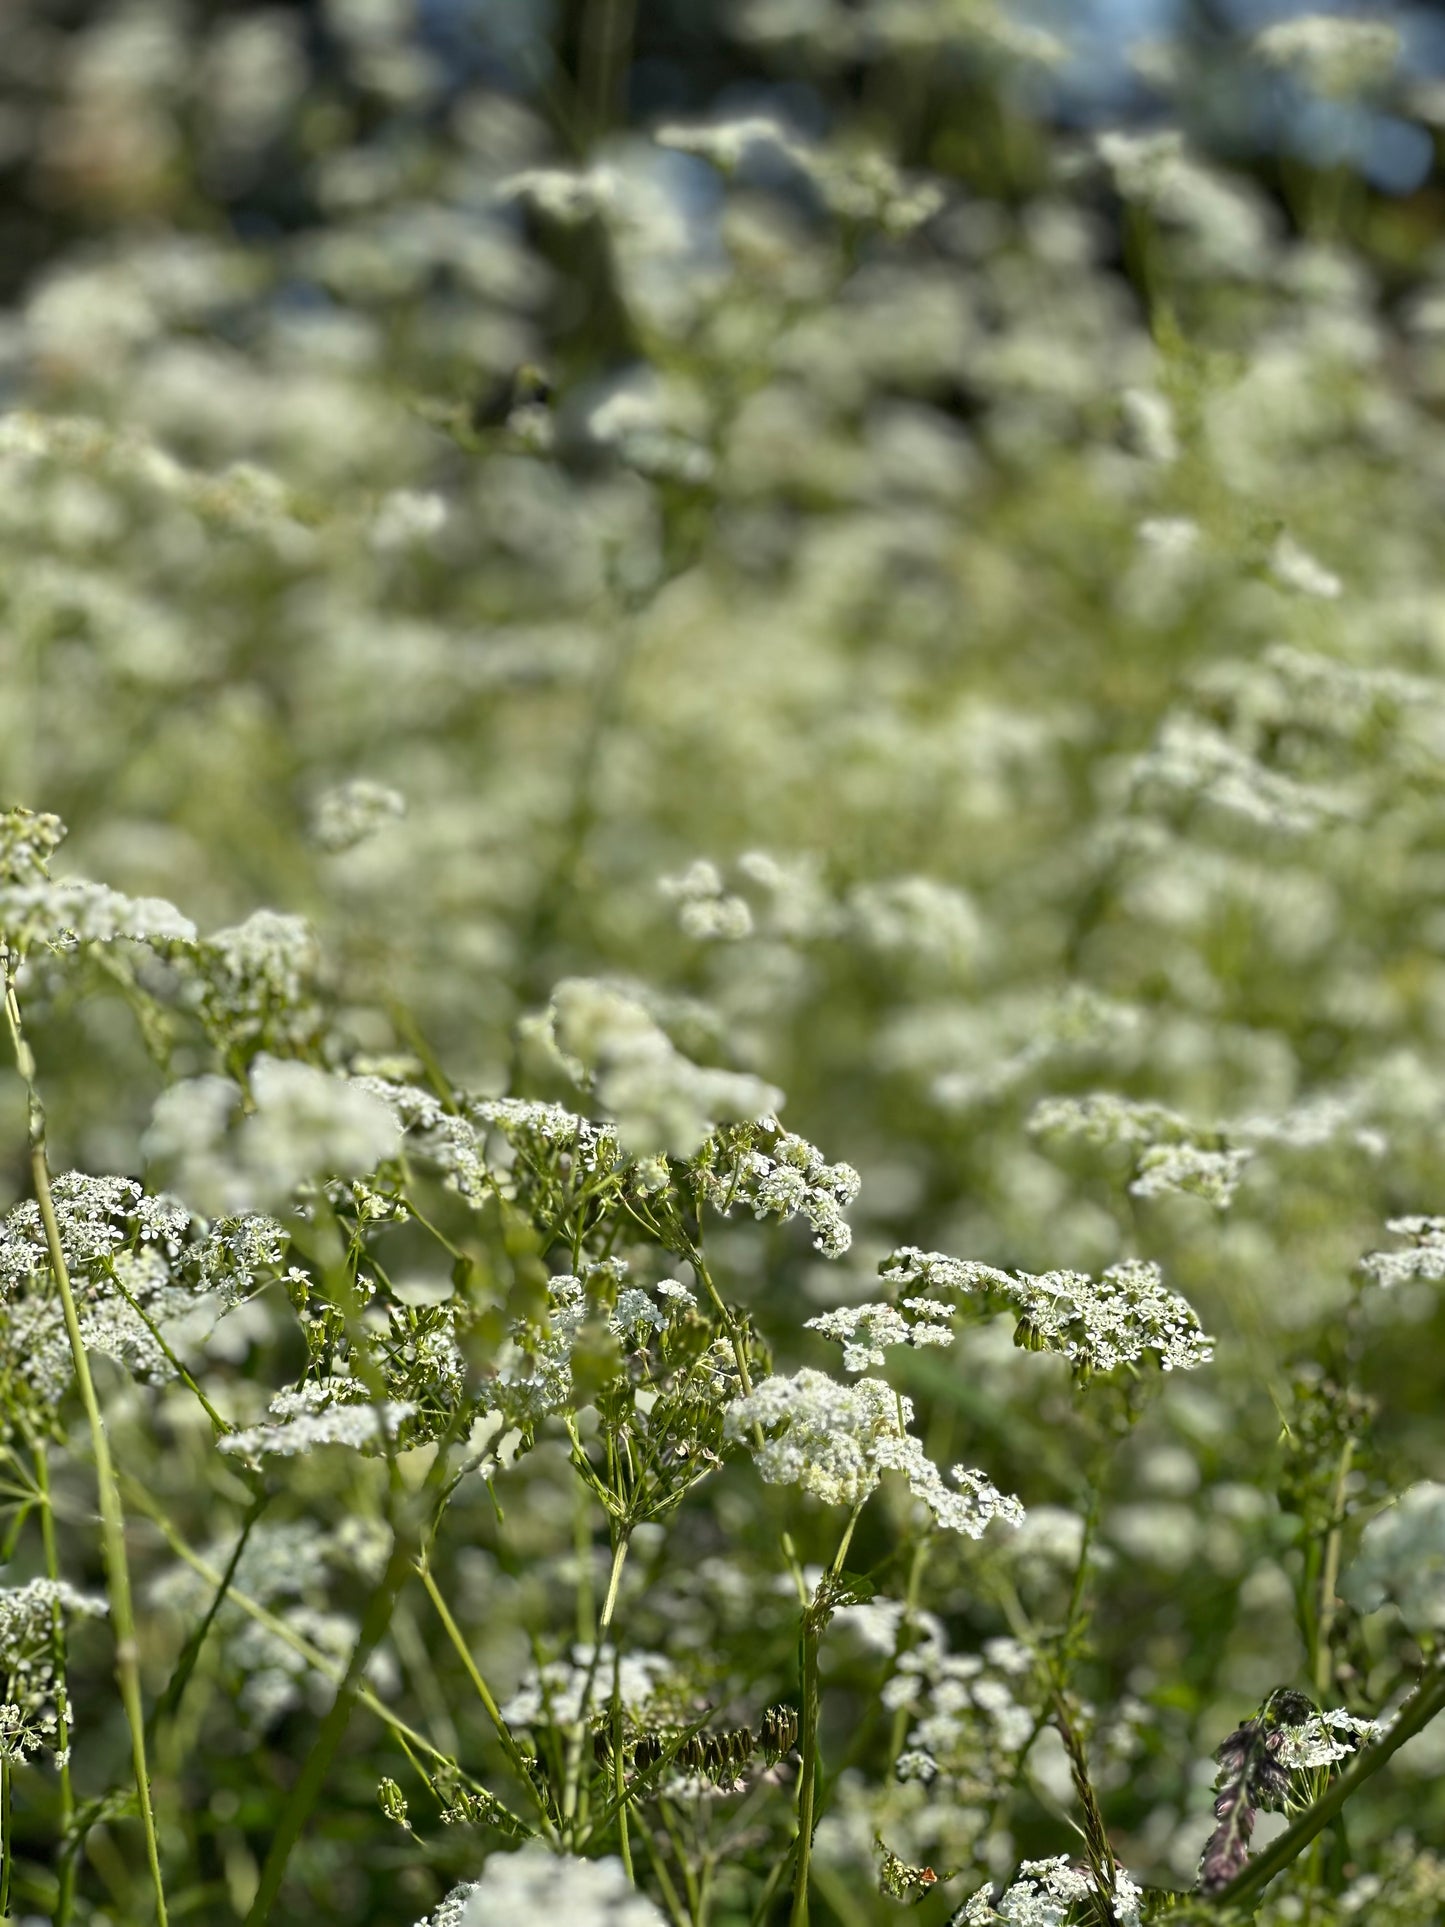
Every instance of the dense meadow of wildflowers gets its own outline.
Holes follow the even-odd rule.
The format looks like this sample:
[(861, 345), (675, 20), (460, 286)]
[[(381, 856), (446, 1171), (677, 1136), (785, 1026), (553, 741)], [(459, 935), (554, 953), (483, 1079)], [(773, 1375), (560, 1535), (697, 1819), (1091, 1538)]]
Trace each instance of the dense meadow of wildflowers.
[(1180, 8), (1173, 37), (1115, 47), (1114, 114), (1081, 102), (1069, 10), (967, 0), (451, 8), (346, 0), (311, 9), (9, 0), (0, 96), (0, 1920), (91, 1927), (191, 1921), (401, 1927), (943, 1927), (1434, 1926), (1445, 1914), (1445, 1068), (1445, 233), (1433, 156), (1445, 98), (1409, 22), (1277, 12), (1258, 32)]

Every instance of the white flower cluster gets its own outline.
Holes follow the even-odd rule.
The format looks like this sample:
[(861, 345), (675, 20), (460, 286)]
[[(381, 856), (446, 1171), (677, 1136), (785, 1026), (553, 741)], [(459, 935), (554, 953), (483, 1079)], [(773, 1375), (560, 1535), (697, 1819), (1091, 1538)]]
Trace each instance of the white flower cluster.
[(406, 813), (406, 800), (398, 791), (369, 779), (357, 778), (324, 792), (315, 805), (311, 829), (312, 839), (319, 848), (329, 854), (339, 854), (358, 846), (391, 822), (403, 818)]
[(927, 1506), (939, 1526), (977, 1538), (995, 1516), (1016, 1525), (1024, 1515), (1018, 1500), (1000, 1493), (981, 1473), (956, 1466), (952, 1474), (961, 1491), (952, 1491), (909, 1429), (913, 1403), (882, 1381), (865, 1377), (848, 1386), (806, 1367), (791, 1377), (772, 1375), (726, 1408), (724, 1436), (749, 1446), (761, 1476), (769, 1483), (794, 1485), (829, 1504), (858, 1505), (876, 1488), (884, 1470), (902, 1471), (915, 1498)]
[(1190, 1195), (1199, 1197), (1223, 1210), (1231, 1204), (1245, 1168), (1254, 1154), (1246, 1148), (1208, 1149), (1195, 1144), (1153, 1144), (1141, 1154), (1137, 1174), (1128, 1187), (1134, 1196)]
[(579, 1083), (590, 1085), (617, 1122), (618, 1137), (629, 1150), (642, 1153), (664, 1151), (683, 1158), (695, 1153), (719, 1122), (757, 1118), (778, 1108), (783, 1094), (753, 1075), (697, 1065), (679, 1051), (642, 1002), (624, 990), (588, 979), (568, 979), (556, 986), (546, 1020), (560, 1053)]
[(943, 191), (937, 182), (907, 178), (879, 153), (844, 153), (803, 141), (775, 117), (757, 114), (705, 123), (666, 123), (657, 130), (658, 145), (705, 157), (725, 173), (732, 173), (749, 158), (794, 172), (809, 183), (827, 208), (844, 219), (876, 223), (889, 233), (907, 233), (929, 218), (943, 205)]
[(1253, 829), (1267, 829), (1289, 837), (1302, 836), (1351, 814), (1355, 804), (1343, 787), (1307, 784), (1264, 765), (1211, 724), (1191, 716), (1176, 716), (1166, 721), (1155, 746), (1135, 762), (1133, 780), (1136, 803), (1168, 799), (1202, 804)]
[[(1063, 1927), (1076, 1917), (1074, 1907), (1093, 1899), (1097, 1890), (1092, 1872), (1074, 1866), (1065, 1855), (1046, 1859), (1022, 1862), (1015, 1879), (995, 1903), (989, 1886), (977, 1891), (954, 1916), (954, 1927), (991, 1927), (991, 1923), (1007, 1923), (1007, 1927)], [(1115, 1866), (1110, 1912), (1118, 1927), (1139, 1927), (1143, 1891), (1124, 1869)]]
[(1415, 1279), (1438, 1282), (1445, 1278), (1445, 1217), (1409, 1216), (1387, 1221), (1387, 1230), (1396, 1236), (1410, 1241), (1403, 1250), (1371, 1252), (1360, 1261), (1360, 1268), (1384, 1289)]
[(806, 1320), (804, 1326), (844, 1345), (844, 1370), (857, 1373), (884, 1364), (886, 1347), (898, 1345), (939, 1346), (952, 1344), (955, 1335), (939, 1307), (926, 1301), (906, 1301), (919, 1303), (923, 1315), (911, 1321), (895, 1306), (884, 1302), (846, 1305)]
[(678, 923), (684, 934), (698, 941), (742, 941), (754, 932), (753, 914), (745, 898), (726, 890), (723, 877), (716, 865), (706, 859), (697, 859), (680, 875), (659, 879), (659, 890), (678, 904)]
[(752, 1210), (755, 1218), (775, 1217), (785, 1222), (801, 1214), (813, 1229), (815, 1248), (828, 1258), (841, 1257), (851, 1246), (851, 1228), (841, 1213), (856, 1199), (861, 1181), (856, 1170), (844, 1163), (829, 1165), (820, 1151), (806, 1140), (785, 1130), (774, 1116), (762, 1116), (755, 1131), (719, 1134), (695, 1170), (704, 1198), (725, 1216), (737, 1203)]
[[(515, 1322), (478, 1394), (482, 1408), (501, 1414), (508, 1426), (529, 1427), (551, 1414), (577, 1409), (572, 1376), (573, 1355), (582, 1327), (601, 1310), (589, 1295), (588, 1285), (599, 1272), (610, 1273), (614, 1284), (626, 1271), (625, 1261), (610, 1260), (606, 1266), (593, 1267), (585, 1278), (560, 1273), (549, 1278), (546, 1320), (540, 1328), (524, 1319)], [(652, 1336), (665, 1330), (671, 1320), (696, 1306), (691, 1288), (667, 1279), (654, 1287), (655, 1297), (640, 1287), (622, 1287), (605, 1322), (611, 1334), (634, 1349), (644, 1347)]]
[(398, 1153), (400, 1137), (391, 1108), (356, 1081), (301, 1062), (262, 1054), (251, 1065), (252, 1114), (239, 1116), (243, 1093), (230, 1080), (211, 1075), (170, 1085), (156, 1101), (142, 1150), (180, 1193), (205, 1212), (233, 1216), (288, 1204), (298, 1184), (311, 1176), (360, 1176)]
[(6, 885), (44, 881), (47, 863), (66, 835), (66, 827), (57, 815), (13, 807), (0, 811), (0, 882)]
[(1037, 1733), (1037, 1707), (1029, 1703), (1035, 1663), (1029, 1648), (1007, 1635), (987, 1639), (979, 1652), (951, 1654), (943, 1622), (931, 1612), (914, 1610), (904, 1618), (900, 1609), (894, 1637), (906, 1622), (913, 1639), (897, 1657), (896, 1668), (881, 1688), (880, 1701), (890, 1712), (907, 1714), (906, 1749), (898, 1762), (897, 1777), (926, 1784), (930, 1805), (969, 1807), (1004, 1794), (1017, 1780), (1021, 1760)]
[(0, 1673), (5, 1679), (0, 1705), (0, 1757), (13, 1763), (55, 1742), (59, 1710), (67, 1704), (64, 1686), (55, 1671), (55, 1623), (58, 1616), (103, 1617), (109, 1609), (104, 1598), (81, 1593), (66, 1583), (37, 1578), (18, 1588), (0, 1588)]
[(11, 947), (21, 952), (36, 943), (67, 949), (81, 942), (107, 942), (123, 939), (156, 944), (192, 944), (196, 938), (196, 926), (164, 898), (132, 898), (106, 886), (77, 878), (13, 883), (0, 882), (0, 933)]
[(1278, 1758), (1281, 1764), (1292, 1770), (1311, 1770), (1335, 1764), (1384, 1731), (1382, 1722), (1353, 1715), (1343, 1708), (1309, 1714), (1299, 1725), (1281, 1725)]
[(1254, 36), (1252, 51), (1262, 64), (1288, 73), (1327, 98), (1342, 99), (1368, 93), (1382, 84), (1397, 67), (1404, 45), (1399, 28), (1389, 21), (1345, 14), (1308, 13), (1278, 20)]
[(367, 1401), (363, 1387), (350, 1378), (313, 1382), (273, 1396), (268, 1409), (272, 1422), (235, 1431), (219, 1441), (222, 1451), (253, 1461), (267, 1456), (288, 1457), (302, 1456), (321, 1446), (337, 1444), (356, 1451), (376, 1450), (387, 1436), (393, 1439), (415, 1408), (406, 1401), (388, 1401), (378, 1406)]
[(316, 935), (304, 918), (264, 909), (254, 913), (241, 924), (221, 930), (200, 941), (195, 960), (201, 976), (191, 991), (210, 1032), (229, 1045), (305, 1045), (320, 1025), (320, 1009), (315, 995), (321, 956)]
[(1192, 1369), (1210, 1361), (1213, 1345), (1185, 1298), (1165, 1290), (1157, 1263), (1129, 1259), (1107, 1268), (1097, 1280), (1087, 1274), (1063, 1270), (1037, 1275), (1006, 1272), (994, 1267), (904, 1247), (882, 1263), (881, 1274), (895, 1288), (919, 1283), (927, 1291), (966, 1296), (982, 1291), (1006, 1298), (1020, 1314), (1019, 1335), (1031, 1348), (1060, 1352), (1081, 1372), (1107, 1372), (1122, 1364), (1136, 1365), (1151, 1355), (1164, 1371)]
[(635, 1716), (643, 1714), (659, 1688), (673, 1679), (673, 1664), (658, 1652), (630, 1651), (618, 1658), (613, 1647), (604, 1642), (600, 1650), (584, 1644), (573, 1645), (570, 1655), (530, 1668), (512, 1696), (499, 1708), (503, 1719), (511, 1727), (573, 1726), (583, 1718), (583, 1704), (604, 1714), (610, 1707), (615, 1689), (625, 1713)]
[(492, 1855), (480, 1879), (463, 1883), (453, 1889), (433, 1912), (416, 1923), (414, 1927), (535, 1927), (538, 1922), (552, 1920), (570, 1927), (664, 1927), (664, 1915), (632, 1885), (620, 1860), (612, 1856), (591, 1861), (557, 1854), (534, 1842), (513, 1853)]

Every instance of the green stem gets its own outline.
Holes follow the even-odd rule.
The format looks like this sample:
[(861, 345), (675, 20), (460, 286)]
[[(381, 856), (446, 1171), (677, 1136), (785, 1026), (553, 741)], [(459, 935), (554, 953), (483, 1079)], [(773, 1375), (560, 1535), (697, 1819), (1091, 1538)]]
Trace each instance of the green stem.
[(88, 1361), (51, 1192), (44, 1109), (37, 1090), (35, 1061), (22, 1029), (20, 1010), (7, 954), (4, 971), (6, 1017), (16, 1064), (27, 1091), (30, 1167), (51, 1266), (59, 1294), (80, 1396), (87, 1420), (95, 1463), (107, 1584), (115, 1642), (115, 1670), (130, 1733), (133, 1770), (159, 1927), (167, 1927), (167, 1913), (147, 1765), (138, 1647), (125, 1546), (124, 1517), (116, 1475)]
[(1438, 1663), (1404, 1703), (1387, 1733), (1363, 1749), (1349, 1770), (1262, 1852), (1251, 1859), (1237, 1877), (1209, 1898), (1217, 1907), (1232, 1909), (1253, 1902), (1273, 1878), (1296, 1859), (1323, 1830), (1333, 1822), (1349, 1798), (1384, 1765), (1399, 1748), (1445, 1710), (1445, 1666)]
[(528, 1770), (528, 1765), (501, 1715), (494, 1697), (477, 1667), (465, 1640), (427, 1565), (424, 1561), (419, 1567), (420, 1577), (447, 1634), (497, 1734), (510, 1765), (536, 1805), (541, 1831), (555, 1846), (556, 1834), (544, 1797)]
[[(73, 1911), (78, 1844), (69, 1839), (74, 1813), (74, 1797), (69, 1758), (70, 1743), (66, 1678), (66, 1647), (63, 1615), (58, 1597), (52, 1609), (52, 1646), (58, 1687), (56, 1744), (59, 1760), (61, 1850), (58, 1856), (58, 1889), (54, 1927), (68, 1927)], [(35, 1481), (42, 1498), (40, 1524), (48, 1579), (58, 1587), (60, 1579), (59, 1561), (48, 1475), (48, 1456), (43, 1442), (34, 1446)]]
[(12, 1872), (12, 1764), (8, 1754), (0, 1757), (0, 1920), (8, 1920)]
[(841, 1572), (852, 1535), (867, 1495), (852, 1508), (830, 1567), (802, 1614), (802, 1701), (800, 1712), (797, 1848), (796, 1871), (789, 1927), (809, 1927), (809, 1882), (813, 1836), (816, 1819), (817, 1785), (821, 1766), (818, 1739), (820, 1717), (819, 1652), (822, 1634), (830, 1615), (824, 1604), (826, 1590)]

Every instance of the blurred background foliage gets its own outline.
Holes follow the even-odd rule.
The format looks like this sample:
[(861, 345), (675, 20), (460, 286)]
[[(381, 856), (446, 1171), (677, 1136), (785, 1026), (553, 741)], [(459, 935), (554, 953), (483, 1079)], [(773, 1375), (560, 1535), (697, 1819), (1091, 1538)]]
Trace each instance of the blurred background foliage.
[[(781, 1085), (787, 1123), (863, 1173), (853, 1256), (825, 1273), (802, 1237), (727, 1230), (719, 1265), (785, 1359), (818, 1360), (797, 1328), (818, 1304), (875, 1295), (875, 1260), (900, 1241), (1033, 1270), (1154, 1256), (1221, 1340), (1216, 1367), (1168, 1390), (1112, 1460), (1086, 1692), (1100, 1709), (1134, 1708), (1104, 1783), (1123, 1859), (1170, 1885), (1193, 1877), (1219, 1738), (1303, 1663), (1293, 1610), (1323, 1463), (1300, 1416), (1347, 1369), (1379, 1410), (1351, 1503), (1441, 1471), (1439, 1293), (1419, 1281), (1357, 1306), (1355, 1267), (1390, 1217), (1445, 1202), (1445, 596), (1437, 574), (1445, 480), (1445, 283), (1438, 131), (1445, 126), (1445, 33), (1427, 8), (1377, 9), (1341, 65), (1260, 37), (1281, 10), (929, 0), (334, 0), (326, 6), (8, 3), (0, 59), (0, 769), (6, 796), (70, 823), (63, 867), (174, 901), (210, 929), (267, 905), (313, 921), (350, 1062), (429, 1050), (472, 1089), (536, 1089), (513, 1027), (568, 973), (641, 982), (683, 1046)], [(188, 1699), (192, 1729), (161, 1763), (165, 1823), (208, 1920), (240, 1907), (314, 1713), (300, 1685), (265, 1714), (228, 1650)], [(163, 1079), (203, 1068), (183, 1041), (158, 1064), (122, 995), (59, 966), (28, 990), (59, 1167), (140, 1172), (139, 1138)], [(1045, 1366), (993, 1331), (899, 1368), (933, 1432), (1036, 1507), (1074, 1507), (1092, 1444)], [(391, 1756), (362, 1717), (297, 1862), (293, 1919), (408, 1923), (477, 1862), (476, 1842), (389, 1830), (373, 1791)], [(483, 1492), (450, 1549), (461, 1620), (499, 1678), (519, 1676), (531, 1637), (564, 1638), (578, 1569), (562, 1462), (540, 1450), (518, 1476), (505, 1543)], [(763, 1640), (786, 1694), (795, 1625), (760, 1613), (779, 1515), (739, 1472), (711, 1483), (678, 1520), (698, 1597), (639, 1596), (634, 1606), (728, 1663)], [(1234, 1204), (1132, 1193), (1137, 1146), (1041, 1129), (1041, 1101), (1104, 1091), (1169, 1107), (1185, 1136), (1252, 1149)], [(238, 1496), (177, 1406), (166, 1452), (112, 1374), (121, 1458), (204, 1539)], [(1353, 1851), (1441, 1839), (1440, 1736), (1429, 1732), (1351, 1813)], [(844, 1784), (820, 1835), (825, 1900), (844, 1924), (893, 1916), (869, 1891), (875, 1813)], [(993, 1542), (936, 1555), (928, 1585), (958, 1647), (1007, 1629)], [(449, 1726), (457, 1715), (445, 1657), (404, 1609), (391, 1688)], [(398, 791), (407, 813), (348, 850), (325, 833), (324, 798), (357, 779)], [(367, 1466), (296, 1468), (295, 1516), (366, 1520)], [(134, 1865), (103, 1824), (89, 1840), (92, 1918), (141, 1919)], [(1340, 1618), (1361, 1707), (1410, 1653), (1398, 1624)], [(1058, 1761), (1042, 1758), (1016, 1819), (1020, 1852), (1062, 1851)], [(894, 1789), (889, 1844), (946, 1859), (948, 1827), (919, 1788)], [(867, 1658), (838, 1643), (834, 1751), (871, 1706)], [(22, 1096), (0, 1072), (0, 1186), (24, 1192)], [(863, 1530), (863, 1564), (889, 1558), (886, 1517)], [(155, 1604), (155, 1651), (181, 1633)]]

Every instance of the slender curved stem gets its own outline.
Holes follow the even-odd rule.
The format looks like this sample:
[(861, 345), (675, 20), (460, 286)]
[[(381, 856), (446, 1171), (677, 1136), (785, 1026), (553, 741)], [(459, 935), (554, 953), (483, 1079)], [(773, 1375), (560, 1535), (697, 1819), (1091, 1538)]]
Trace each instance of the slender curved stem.
[(78, 1388), (88, 1424), (95, 1463), (108, 1591), (115, 1642), (115, 1670), (131, 1738), (132, 1765), (159, 1927), (167, 1927), (167, 1912), (147, 1765), (143, 1705), (136, 1629), (127, 1564), (124, 1516), (116, 1474), (85, 1347), (51, 1192), (44, 1109), (37, 1089), (35, 1060), (24, 1035), (8, 952), (3, 965), (6, 1018), (17, 1068), (27, 1089), (30, 1166), (50, 1263), (61, 1302)]

